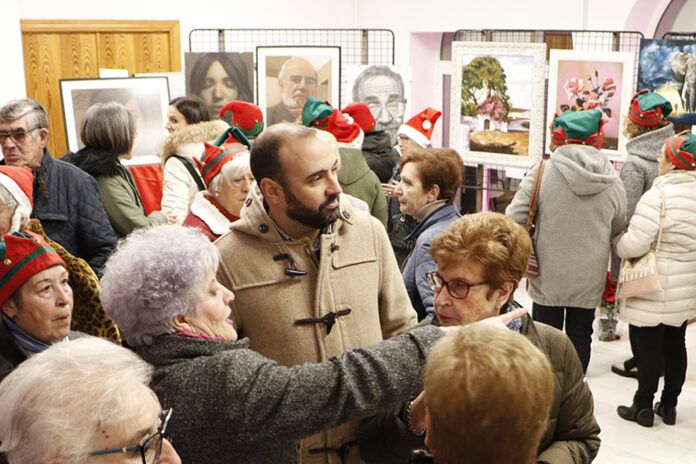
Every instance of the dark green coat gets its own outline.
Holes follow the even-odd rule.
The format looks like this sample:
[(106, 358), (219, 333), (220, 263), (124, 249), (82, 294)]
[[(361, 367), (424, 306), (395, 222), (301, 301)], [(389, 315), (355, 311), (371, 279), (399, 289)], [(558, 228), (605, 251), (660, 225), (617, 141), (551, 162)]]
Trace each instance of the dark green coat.
[(368, 204), (370, 214), (376, 218), (387, 228), (387, 205), (386, 198), (382, 190), (380, 181), (376, 174), (370, 169), (361, 152), (359, 149), (344, 147), (339, 147), (339, 151), (341, 162), (341, 167), (338, 174), (338, 181), (345, 193), (364, 201)]

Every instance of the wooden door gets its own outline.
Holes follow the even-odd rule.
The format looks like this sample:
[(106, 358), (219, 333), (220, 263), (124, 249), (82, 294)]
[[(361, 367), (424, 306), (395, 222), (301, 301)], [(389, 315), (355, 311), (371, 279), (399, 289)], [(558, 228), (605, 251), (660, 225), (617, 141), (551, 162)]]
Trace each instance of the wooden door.
[(155, 72), (181, 72), (181, 60), (179, 26), (179, 21), (122, 21), (100, 20), (74, 21), (52, 20), (21, 20), (21, 27), (23, 44), (25, 76), (27, 95), (41, 103), (48, 110), (50, 134), (48, 149), (55, 156), (62, 156), (67, 148), (59, 80), (71, 78), (98, 78), (99, 68), (114, 68), (127, 69), (129, 74)]

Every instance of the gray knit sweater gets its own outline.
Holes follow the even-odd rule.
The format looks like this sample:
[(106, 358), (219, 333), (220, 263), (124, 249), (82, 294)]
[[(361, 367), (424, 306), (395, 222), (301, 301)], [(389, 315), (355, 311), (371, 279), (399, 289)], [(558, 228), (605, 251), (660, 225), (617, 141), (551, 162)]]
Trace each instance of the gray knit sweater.
[[(627, 157), (621, 169), (620, 177), (623, 183), (626, 195), (627, 222), (629, 222), (635, 211), (638, 202), (643, 194), (650, 189), (654, 180), (658, 174), (658, 165), (657, 160), (665, 140), (675, 134), (671, 123), (666, 126), (657, 130), (640, 135), (628, 141), (626, 145)], [(618, 279), (620, 259), (613, 253), (611, 270), (613, 279)]]
[(423, 327), (393, 338), (372, 347), (353, 350), (323, 362), (284, 367), (248, 349), (248, 340), (230, 343), (168, 335), (156, 338), (153, 344), (136, 350), (145, 360), (155, 366), (153, 386), (164, 408), (172, 407), (174, 411), (169, 428), (173, 443), (183, 462), (189, 464), (297, 463), (297, 439), (350, 420), (374, 414), (417, 393), (422, 386), (423, 366), (427, 351), (442, 335), (441, 328)]

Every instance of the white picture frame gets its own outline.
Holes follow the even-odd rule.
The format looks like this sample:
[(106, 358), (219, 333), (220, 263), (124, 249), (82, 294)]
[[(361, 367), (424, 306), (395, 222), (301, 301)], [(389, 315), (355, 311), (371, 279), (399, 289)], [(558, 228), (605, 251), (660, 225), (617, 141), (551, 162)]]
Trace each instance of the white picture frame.
[[(626, 154), (625, 145), (627, 141), (622, 129), (622, 119), (627, 114), (635, 87), (634, 79), (636, 52), (600, 51), (564, 50), (551, 49), (549, 58), (548, 91), (545, 131), (547, 141), (551, 140), (550, 127), (556, 114), (562, 114), (562, 104), (573, 105), (579, 109), (582, 98), (586, 102), (600, 102), (596, 108), (601, 110), (609, 121), (604, 126), (605, 140), (601, 149), (613, 161), (624, 161)], [(613, 82), (608, 86), (604, 85), (610, 78)], [(576, 83), (572, 84), (570, 80), (576, 78)], [(582, 92), (576, 92), (581, 85)], [(580, 101), (574, 96), (580, 95)], [(592, 109), (588, 106), (583, 109)]]
[[(453, 42), (452, 47), (452, 65), (450, 119), (450, 146), (458, 151), (465, 164), (498, 167), (529, 168), (539, 161), (543, 153), (544, 75), (546, 44), (540, 43), (465, 42)], [(491, 85), (492, 90), (485, 84), (478, 85), (480, 78), (478, 64), (484, 61), (491, 63), (495, 69), (502, 68), (504, 78)]]

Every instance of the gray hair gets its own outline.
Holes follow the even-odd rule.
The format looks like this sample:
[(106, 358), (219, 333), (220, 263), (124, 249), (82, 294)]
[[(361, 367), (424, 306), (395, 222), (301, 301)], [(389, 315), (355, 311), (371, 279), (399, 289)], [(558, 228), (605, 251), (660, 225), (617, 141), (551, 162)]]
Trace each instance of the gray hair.
[(154, 337), (173, 331), (172, 319), (179, 315), (195, 316), (196, 304), (203, 299), (210, 275), (217, 272), (220, 259), (218, 251), (209, 240), (199, 230), (178, 225), (163, 225), (137, 230), (120, 242), (116, 250), (106, 263), (101, 285), (101, 299), (105, 311), (117, 324), (131, 346), (149, 345)]
[(353, 84), (352, 93), (353, 102), (359, 102), (360, 100), (359, 92), (364, 81), (371, 78), (379, 76), (384, 76), (393, 79), (398, 84), (400, 92), (403, 98), (405, 93), (403, 79), (401, 75), (395, 72), (387, 66), (383, 65), (376, 65), (368, 67), (357, 76)]
[(102, 423), (117, 427), (133, 418), (133, 389), (139, 385), (148, 386), (152, 376), (152, 368), (134, 353), (105, 340), (93, 337), (85, 337), (72, 341), (60, 342), (23, 362), (0, 383), (0, 443), (0, 451), (5, 452), (11, 464), (44, 462), (53, 458), (59, 458), (67, 464), (87, 463), (86, 454), (93, 450)]
[(80, 128), (80, 137), (84, 145), (88, 147), (102, 150), (119, 155), (130, 153), (134, 144), (136, 128), (134, 116), (122, 104), (111, 101), (92, 105), (86, 112)]
[(40, 103), (32, 99), (15, 99), (5, 104), (0, 110), (0, 122), (10, 122), (27, 115), (27, 128), (44, 128), (48, 129), (48, 116), (46, 111)]
[(14, 196), (2, 185), (0, 185), (0, 208), (3, 208), (9, 210), (14, 214), (18, 207), (18, 203)]
[(314, 71), (315, 79), (318, 77), (316, 70), (310, 61), (305, 58), (297, 56), (292, 56), (287, 60), (283, 63), (279, 71), (278, 78), (281, 82), (285, 77), (286, 69), (290, 63), (299, 62), (304, 62), (310, 65)]
[(228, 162), (223, 165), (220, 171), (211, 181), (208, 187), (208, 191), (212, 193), (218, 191), (223, 181), (231, 182), (231, 181), (244, 175), (246, 171), (250, 171), (250, 154), (247, 152)]

